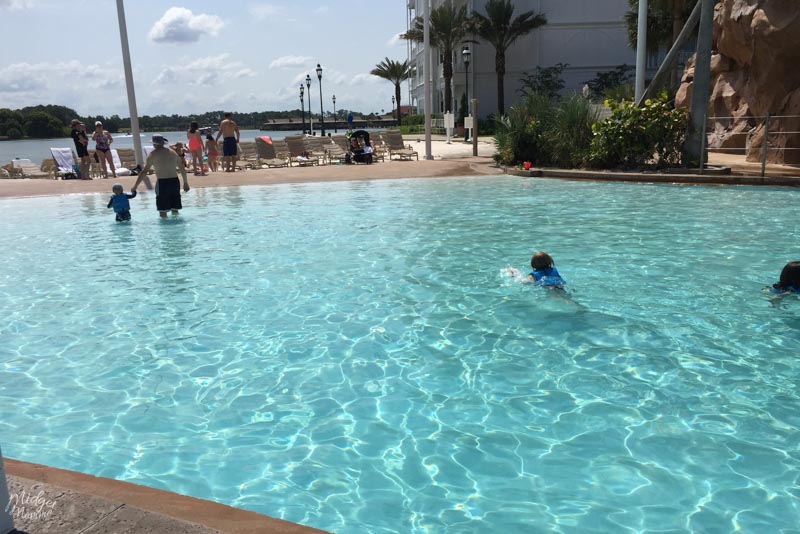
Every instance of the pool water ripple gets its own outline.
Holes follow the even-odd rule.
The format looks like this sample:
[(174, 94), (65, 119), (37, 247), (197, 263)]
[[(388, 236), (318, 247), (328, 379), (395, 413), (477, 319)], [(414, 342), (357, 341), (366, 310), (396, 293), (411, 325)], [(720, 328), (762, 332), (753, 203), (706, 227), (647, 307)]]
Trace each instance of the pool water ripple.
[[(800, 429), (800, 299), (772, 300), (761, 291), (796, 254), (798, 231), (795, 190), (558, 182), (504, 178), (471, 178), (200, 189), (187, 194), (185, 212), (178, 221), (156, 221), (152, 193), (134, 201), (132, 225), (115, 225), (101, 194), (0, 201), (0, 245), (4, 251), (0, 276), (0, 438), (7, 456), (171, 490), (338, 532), (776, 532), (800, 525)], [(523, 270), (535, 249), (550, 251), (568, 282), (567, 294), (534, 290), (499, 274), (509, 264)]]

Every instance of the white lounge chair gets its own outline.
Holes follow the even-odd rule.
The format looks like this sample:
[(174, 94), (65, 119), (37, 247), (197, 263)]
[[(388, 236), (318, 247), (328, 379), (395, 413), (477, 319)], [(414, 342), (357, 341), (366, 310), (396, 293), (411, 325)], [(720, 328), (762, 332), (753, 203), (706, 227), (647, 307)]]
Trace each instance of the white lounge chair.
[(115, 172), (117, 176), (129, 176), (131, 173), (130, 169), (123, 167), (118, 153), (116, 149), (110, 149), (112, 156), (115, 168)]
[(15, 159), (9, 164), (13, 170), (12, 177), (41, 178), (49, 175), (41, 171), (40, 167), (35, 164), (29, 159)]
[(75, 175), (75, 163), (71, 148), (51, 148), (50, 150), (55, 162), (54, 174), (53, 178), (56, 179), (63, 178), (69, 175)]

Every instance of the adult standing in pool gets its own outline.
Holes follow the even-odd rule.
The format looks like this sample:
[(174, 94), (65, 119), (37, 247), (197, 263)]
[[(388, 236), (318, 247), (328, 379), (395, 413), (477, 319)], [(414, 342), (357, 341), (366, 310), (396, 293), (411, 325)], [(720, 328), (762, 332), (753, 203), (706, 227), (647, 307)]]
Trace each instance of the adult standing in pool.
[(90, 179), (89, 170), (90, 172), (90, 159), (88, 151), (88, 139), (85, 126), (79, 119), (74, 119), (70, 122), (72, 127), (71, 136), (75, 145), (77, 155), (80, 161), (80, 178), (86, 180)]
[(217, 142), (221, 136), (223, 139), (223, 171), (228, 172), (235, 172), (235, 168), (238, 146), (240, 139), (240, 132), (237, 124), (232, 120), (230, 111), (224, 114), (224, 119), (220, 124), (219, 131), (216, 137)]
[(185, 167), (177, 153), (166, 146), (168, 140), (160, 135), (153, 135), (152, 142), (154, 149), (148, 156), (143, 169), (139, 174), (131, 191), (135, 193), (139, 184), (146, 176), (150, 168), (154, 169), (157, 177), (156, 192), (156, 206), (162, 219), (167, 217), (167, 212), (171, 211), (173, 216), (177, 216), (182, 206), (179, 181), (177, 175), (179, 171), (183, 179), (183, 191), (187, 193), (190, 189)]
[(92, 135), (92, 139), (96, 142), (96, 155), (101, 164), (102, 174), (102, 178), (108, 178), (107, 163), (110, 168), (113, 177), (116, 178), (115, 168), (113, 158), (110, 147), (113, 140), (112, 136), (108, 131), (104, 130), (102, 122), (98, 121), (95, 124), (95, 130)]

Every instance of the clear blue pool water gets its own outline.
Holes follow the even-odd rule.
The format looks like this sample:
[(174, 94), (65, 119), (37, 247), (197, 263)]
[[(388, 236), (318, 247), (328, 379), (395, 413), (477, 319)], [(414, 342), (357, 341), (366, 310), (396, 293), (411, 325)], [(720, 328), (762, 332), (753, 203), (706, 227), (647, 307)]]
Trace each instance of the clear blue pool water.
[[(459, 178), (201, 189), (188, 193), (180, 221), (158, 222), (152, 193), (133, 200), (133, 224), (116, 225), (103, 195), (0, 200), (0, 441), (6, 456), (177, 491), (340, 533), (427, 532), (796, 532), (800, 517), (800, 300), (790, 297), (775, 303), (761, 289), (775, 281), (784, 262), (800, 257), (796, 191), (787, 189), (698, 187), (564, 182), (502, 178)], [(568, 295), (522, 286), (499, 274), (509, 264), (523, 270), (535, 249), (548, 250), (569, 285)]]

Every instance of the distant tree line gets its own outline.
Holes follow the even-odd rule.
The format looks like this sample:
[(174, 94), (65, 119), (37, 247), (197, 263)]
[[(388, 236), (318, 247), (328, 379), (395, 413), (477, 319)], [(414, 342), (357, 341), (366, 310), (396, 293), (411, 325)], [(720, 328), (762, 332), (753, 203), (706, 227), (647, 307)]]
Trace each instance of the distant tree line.
[[(112, 133), (131, 130), (130, 118), (122, 118), (117, 115), (105, 116), (101, 115), (89, 116), (81, 116), (73, 109), (58, 105), (37, 105), (14, 110), (0, 107), (0, 136), (10, 139), (35, 138), (51, 138), (68, 136), (70, 132), (70, 122), (76, 118), (85, 123), (91, 132), (96, 121), (101, 121), (105, 129)], [(202, 126), (217, 126), (223, 117), (223, 110), (218, 110), (190, 116), (175, 114), (171, 115), (139, 116), (139, 127), (144, 131), (182, 131), (187, 129), (191, 121), (196, 121)], [(258, 129), (268, 122), (292, 119), (299, 121), (301, 109), (243, 113), (232, 112), (233, 118), (242, 129)], [(337, 110), (336, 115), (339, 120), (345, 120), (350, 110)], [(326, 118), (333, 118), (332, 112), (326, 112)], [(362, 114), (353, 112), (355, 116)]]

